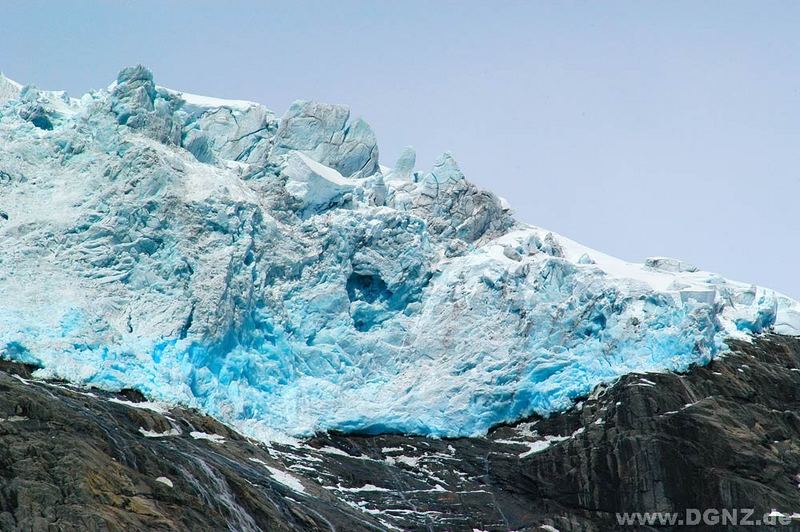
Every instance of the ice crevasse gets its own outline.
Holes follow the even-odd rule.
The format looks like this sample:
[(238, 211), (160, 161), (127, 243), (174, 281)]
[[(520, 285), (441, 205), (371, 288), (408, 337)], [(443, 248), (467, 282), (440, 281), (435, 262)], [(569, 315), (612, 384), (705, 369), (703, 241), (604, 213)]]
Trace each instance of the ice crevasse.
[(467, 181), (452, 156), (444, 154), (430, 170), (416, 170), (414, 151), (408, 148), (393, 167), (381, 166), (374, 132), (344, 106), (298, 100), (280, 119), (260, 104), (191, 95), (159, 86), (145, 67), (125, 68), (111, 86), (77, 98), (0, 79), (0, 349), (3, 357), (39, 365), (38, 375), (109, 389), (137, 388), (155, 400), (194, 406), (259, 438), (332, 429), (355, 432), (403, 432), (439, 436), (480, 435), (496, 424), (563, 409), (597, 385), (633, 371), (681, 370), (724, 353), (726, 340), (769, 331), (800, 334), (800, 304), (772, 290), (728, 280), (675, 259), (655, 258), (634, 265), (587, 248), (557, 234), (515, 220), (507, 202)]

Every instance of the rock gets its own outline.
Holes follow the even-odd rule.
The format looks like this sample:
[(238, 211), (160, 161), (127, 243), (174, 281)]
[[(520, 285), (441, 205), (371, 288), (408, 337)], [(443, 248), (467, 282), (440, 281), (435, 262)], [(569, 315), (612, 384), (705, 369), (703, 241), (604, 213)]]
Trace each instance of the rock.
[(145, 402), (147, 398), (140, 391), (133, 389), (127, 388), (123, 388), (125, 389), (120, 390), (119, 394), (127, 399), (127, 400), (138, 403)]
[[(0, 371), (0, 384), (5, 392), (0, 397), (0, 462), (0, 526), (4, 531), (59, 530), (116, 531), (139, 530), (202, 531), (321, 530), (334, 525), (337, 529), (372, 530), (382, 527), (380, 521), (342, 504), (323, 489), (314, 487), (306, 497), (277, 482), (261, 463), (278, 466), (268, 450), (226, 430), (222, 426), (189, 410), (175, 409), (170, 414), (174, 420), (147, 409), (108, 400), (113, 398), (98, 390), (82, 390), (54, 383), (22, 382)], [(190, 427), (224, 431), (225, 443), (217, 445), (188, 436)], [(147, 437), (139, 430), (142, 425), (177, 427), (180, 431), (160, 437)], [(24, 413), (20, 421), (10, 422), (9, 413)]]

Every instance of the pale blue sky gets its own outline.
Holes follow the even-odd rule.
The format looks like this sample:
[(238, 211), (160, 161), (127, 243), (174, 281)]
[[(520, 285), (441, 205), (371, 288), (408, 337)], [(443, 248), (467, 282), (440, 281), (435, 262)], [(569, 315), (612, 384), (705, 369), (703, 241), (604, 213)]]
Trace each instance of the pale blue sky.
[(640, 261), (653, 254), (680, 257), (732, 278), (766, 285), (800, 298), (799, 248), (800, 220), (800, 4), (795, 2), (391, 2), (70, 2), (68, 7), (30, 1), (0, 4), (0, 70), (18, 81), (77, 94), (107, 85), (125, 64), (148, 64), (159, 84), (201, 94), (259, 101), (281, 114), (295, 98), (345, 103), (372, 125), (379, 138), (383, 163), (391, 165), (404, 145), (415, 145), (421, 167), (426, 169), (441, 151), (451, 150), (470, 179), (508, 198), (521, 218), (625, 259)]

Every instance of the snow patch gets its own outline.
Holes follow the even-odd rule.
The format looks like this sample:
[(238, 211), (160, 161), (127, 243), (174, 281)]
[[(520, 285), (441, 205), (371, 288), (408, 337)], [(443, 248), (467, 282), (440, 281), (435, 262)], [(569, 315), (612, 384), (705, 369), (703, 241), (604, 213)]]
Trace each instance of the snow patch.
[(275, 480), (295, 491), (301, 493), (305, 493), (305, 488), (301, 482), (295, 477), (284, 471), (268, 466), (266, 466)]
[(384, 447), (381, 449), (381, 453), (383, 454), (397, 452), (402, 452), (404, 449), (401, 447)]
[(162, 476), (156, 478), (155, 481), (163, 484), (171, 488), (175, 487), (174, 486), (173, 482), (169, 478)]
[(305, 493), (306, 489), (298, 479), (287, 472), (281, 470), (268, 465), (260, 459), (251, 457), (249, 460), (262, 465), (269, 471), (273, 479), (296, 492), (301, 493)]
[(159, 402), (151, 402), (147, 401), (141, 402), (136, 402), (114, 398), (109, 398), (108, 401), (117, 404), (132, 408), (147, 410), (161, 414), (165, 414), (169, 412), (169, 405)]
[(380, 487), (370, 484), (366, 484), (360, 487), (354, 488), (348, 488), (338, 485), (334, 488), (330, 488), (337, 491), (348, 492), (391, 492), (392, 490)]
[(189, 433), (191, 437), (196, 440), (206, 440), (216, 444), (221, 444), (225, 442), (225, 438), (217, 434), (211, 434), (199, 431), (193, 431)]
[(173, 428), (163, 432), (157, 432), (145, 429), (143, 427), (139, 427), (139, 431), (144, 437), (151, 438), (158, 438), (178, 436), (182, 434), (179, 429)]
[(26, 421), (30, 418), (23, 416), (11, 416), (7, 418), (0, 418), (0, 423), (3, 422), (10, 422), (12, 423)]
[(187, 105), (205, 109), (216, 108), (230, 108), (245, 111), (254, 106), (258, 105), (257, 103), (243, 100), (225, 99), (194, 94), (185, 92), (177, 91), (162, 87), (158, 87), (171, 94), (181, 98), (185, 101)]

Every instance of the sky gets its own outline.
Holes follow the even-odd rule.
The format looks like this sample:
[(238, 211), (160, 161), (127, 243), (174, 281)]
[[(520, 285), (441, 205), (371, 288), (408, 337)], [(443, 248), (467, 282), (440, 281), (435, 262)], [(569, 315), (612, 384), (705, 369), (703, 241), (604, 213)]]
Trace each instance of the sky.
[(593, 248), (637, 263), (649, 256), (673, 256), (734, 279), (761, 284), (800, 298), (800, 215), (800, 3), (767, 1), (491, 2), (378, 1), (292, 2), (73, 1), (61, 4), (33, 1), (1, 2), (0, 71), (19, 82), (78, 95), (108, 85), (123, 66), (140, 63), (150, 67), (158, 84), (188, 92), (261, 102), (281, 115), (296, 98), (345, 104), (370, 123), (378, 136), (382, 163), (391, 166), (405, 145), (415, 146), (419, 170), (426, 170), (443, 151), (452, 152), (468, 179), (508, 199), (521, 220), (558, 232)]

